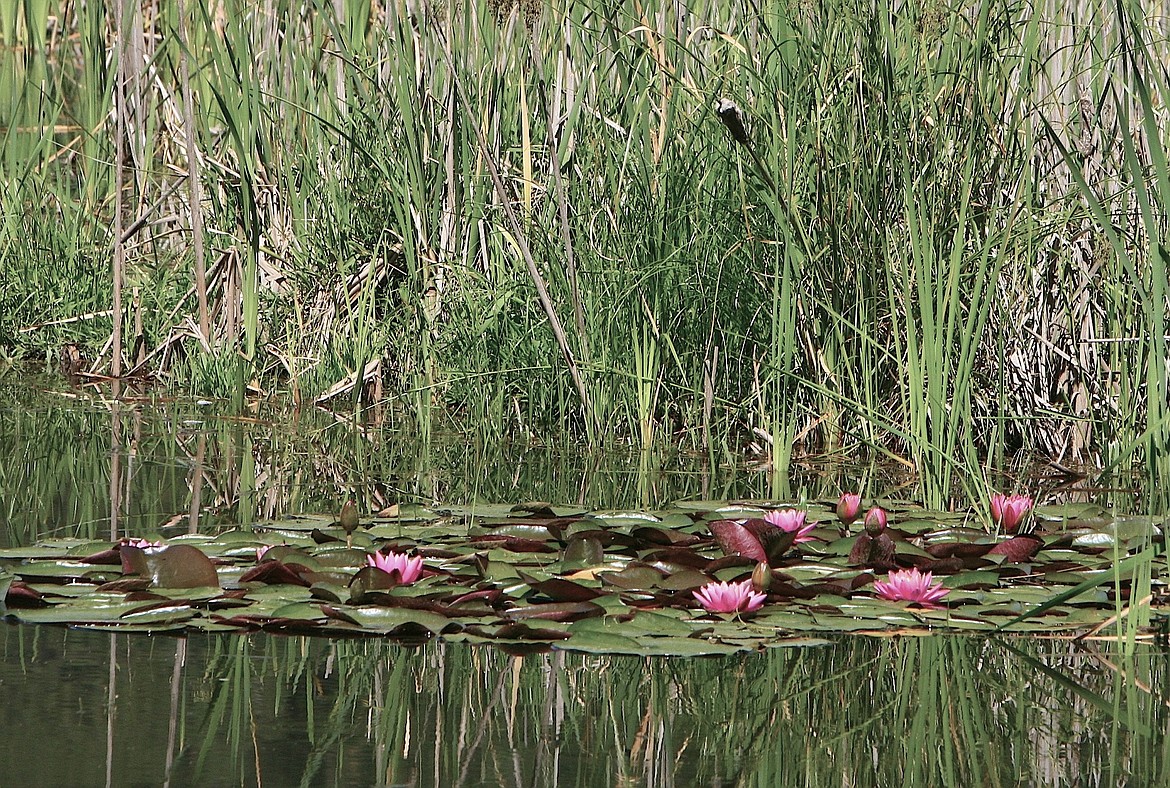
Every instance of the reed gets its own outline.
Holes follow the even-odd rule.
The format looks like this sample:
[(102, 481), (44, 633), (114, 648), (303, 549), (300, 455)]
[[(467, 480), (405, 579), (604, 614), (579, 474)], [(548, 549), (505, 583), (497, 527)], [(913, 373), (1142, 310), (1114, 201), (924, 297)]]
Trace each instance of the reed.
[[(1145, 465), (1154, 480), (1170, 475), (1166, 390), (1165, 204), (1169, 187), (1160, 106), (1167, 100), (1167, 42), (1136, 4), (1084, 1), (1073, 18), (1053, 2), (764, 4), (751, 9), (703, 0), (684, 6), (652, 0), (633, 9), (589, 2), (398, 4), (143, 0), (120, 28), (98, 5), (42, 0), (0, 10), (0, 342), (10, 355), (49, 360), (65, 341), (84, 345), (97, 370), (110, 370), (112, 326), (125, 325), (130, 372), (152, 371), (176, 389), (242, 398), (248, 382), (349, 408), (383, 400), (423, 431), (452, 422), (476, 423), (494, 435), (558, 434), (735, 456), (754, 443), (783, 495), (794, 456), (811, 452), (892, 456), (917, 469), (930, 506), (980, 497), (986, 461), (1030, 450), (1066, 461)], [(723, 98), (741, 109), (746, 141), (735, 140), (713, 108)], [(125, 304), (105, 268), (116, 242), (125, 245)], [(126, 101), (114, 102), (116, 74), (126, 74)]]

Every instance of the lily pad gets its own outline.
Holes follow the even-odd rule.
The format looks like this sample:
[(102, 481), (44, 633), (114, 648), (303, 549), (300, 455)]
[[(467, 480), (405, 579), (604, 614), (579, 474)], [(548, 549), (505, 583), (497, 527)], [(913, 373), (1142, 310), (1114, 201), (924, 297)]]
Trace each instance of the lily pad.
[(123, 562), (128, 571), (143, 577), (148, 577), (154, 585), (172, 588), (190, 588), (210, 586), (219, 587), (219, 580), (214, 566), (206, 555), (196, 547), (181, 544), (150, 551), (127, 545), (122, 545)]

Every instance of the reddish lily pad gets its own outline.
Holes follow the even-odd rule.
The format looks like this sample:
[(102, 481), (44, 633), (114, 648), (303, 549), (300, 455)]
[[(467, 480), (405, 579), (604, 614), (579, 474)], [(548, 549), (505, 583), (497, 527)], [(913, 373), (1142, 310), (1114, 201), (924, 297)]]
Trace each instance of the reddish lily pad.
[(987, 553), (991, 555), (1003, 555), (1006, 562), (1017, 563), (1024, 563), (1032, 560), (1043, 545), (1043, 540), (1029, 535), (1018, 535), (999, 543)]
[(587, 602), (565, 602), (517, 606), (508, 610), (504, 614), (508, 619), (517, 620), (537, 619), (561, 622), (569, 622), (604, 614), (606, 609), (594, 603)]
[(240, 576), (238, 582), (242, 583), (257, 582), (273, 585), (284, 584), (310, 586), (309, 582), (304, 579), (297, 569), (307, 572), (307, 568), (296, 564), (286, 564), (276, 560), (270, 560), (266, 558), (263, 562)]
[(721, 548), (728, 555), (738, 555), (759, 562), (768, 562), (768, 556), (758, 537), (750, 530), (742, 524), (732, 520), (717, 520), (709, 523), (710, 530)]

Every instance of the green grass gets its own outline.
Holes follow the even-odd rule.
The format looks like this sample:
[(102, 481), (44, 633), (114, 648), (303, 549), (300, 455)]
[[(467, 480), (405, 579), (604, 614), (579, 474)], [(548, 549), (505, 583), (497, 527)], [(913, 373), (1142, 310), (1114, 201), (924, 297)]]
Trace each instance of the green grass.
[[(121, 70), (129, 92), (125, 217), (127, 354), (140, 342), (148, 364), (173, 390), (241, 398), (249, 381), (307, 402), (380, 358), (379, 386), (354, 386), (334, 407), (386, 400), (425, 433), (436, 425), (471, 424), (496, 438), (537, 433), (740, 457), (753, 441), (771, 463), (774, 495), (787, 495), (792, 458), (806, 452), (896, 456), (916, 468), (929, 507), (983, 497), (983, 468), (1023, 451), (1106, 465), (1143, 464), (1156, 488), (1170, 476), (1166, 370), (1166, 130), (1154, 110), (1168, 101), (1167, 43), (1133, 3), (1084, 2), (1078, 11), (1008, 0), (904, 4), (765, 2), (748, 10), (703, 0), (686, 7), (650, 0), (636, 13), (604, 3), (460, 2), (419, 6), (415, 17), (360, 1), (337, 4), (188, 0), (183, 37), (174, 2), (127, 9)], [(120, 69), (104, 55), (120, 35), (100, 5), (40, 0), (0, 11), (0, 345), (11, 355), (49, 364), (65, 341), (84, 345), (99, 370), (110, 368), (114, 182), (113, 82)], [(195, 340), (200, 317), (188, 171), (201, 180), (199, 229), (207, 274), (210, 345)], [(752, 147), (735, 144), (712, 110), (722, 96), (744, 109)], [(184, 105), (182, 41), (192, 100)]]

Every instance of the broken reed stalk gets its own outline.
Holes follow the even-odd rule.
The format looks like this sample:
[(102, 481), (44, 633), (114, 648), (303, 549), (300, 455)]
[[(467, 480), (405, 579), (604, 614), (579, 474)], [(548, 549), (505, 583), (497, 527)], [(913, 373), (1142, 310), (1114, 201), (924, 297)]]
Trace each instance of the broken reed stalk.
[[(573, 381), (582, 405), (582, 411), (589, 422), (593, 420), (588, 396), (580, 370), (575, 360), (566, 335), (553, 303), (545, 280), (535, 262), (522, 225), (514, 209), (483, 130), (478, 123), (473, 123), (479, 148), (489, 172), (495, 192), (537, 292), (540, 303), (549, 323)], [(435, 26), (441, 47), (460, 101), (466, 107), (470, 109), (471, 105), (455, 65), (448, 36), (441, 25)], [(427, 15), (433, 15), (434, 11), (429, 2), (423, 1)]]
[[(557, 130), (557, 119), (554, 114), (541, 68), (534, 68), (534, 74), (539, 96), (547, 116), (546, 125), (549, 165), (553, 175), (558, 212), (558, 217), (565, 254), (565, 267), (572, 301), (580, 351), (585, 363), (590, 363), (590, 354), (583, 302), (579, 285), (568, 212), (568, 206), (561, 166)], [(528, 33), (529, 55), (534, 65), (540, 65), (539, 51), (532, 37)]]
[(198, 132), (194, 121), (193, 98), (190, 83), (189, 46), (186, 18), (186, 0), (178, 0), (177, 8), (181, 88), (183, 99), (183, 122), (185, 129), (185, 152), (187, 159), (189, 195), (194, 263), (195, 289), (198, 303), (200, 331), (205, 341), (211, 342), (210, 323), (204, 250), (204, 232), (202, 206), (201, 171), (195, 138)]
[[(124, 64), (126, 48), (125, 23), (125, 0), (120, 0), (114, 4), (115, 42), (115, 58), (116, 62), (114, 83), (115, 101), (115, 151), (114, 224), (112, 270), (112, 296), (113, 328), (111, 342), (111, 376), (116, 379), (121, 377), (122, 371), (123, 332), (122, 295), (125, 266), (125, 245), (123, 221), (124, 156), (125, 152), (126, 112), (125, 69)], [(116, 532), (116, 523), (111, 526)]]

